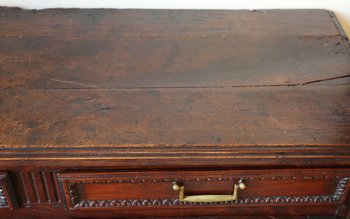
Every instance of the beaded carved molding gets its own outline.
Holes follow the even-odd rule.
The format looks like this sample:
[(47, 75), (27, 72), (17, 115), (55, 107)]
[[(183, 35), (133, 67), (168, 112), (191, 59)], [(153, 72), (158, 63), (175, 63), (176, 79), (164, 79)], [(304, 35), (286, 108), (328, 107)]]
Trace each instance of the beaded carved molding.
[[(152, 182), (156, 183), (163, 182), (170, 182), (174, 179), (158, 179), (118, 180), (73, 181), (67, 183), (69, 198), (70, 205), (73, 209), (90, 208), (116, 208), (139, 207), (147, 207), (158, 206), (156, 207), (165, 206), (197, 206), (220, 205), (252, 205), (285, 204), (322, 203), (330, 203), (339, 202), (345, 192), (348, 181), (348, 178), (343, 178), (335, 177), (339, 180), (334, 195), (304, 196), (281, 196), (259, 197), (246, 197), (238, 198), (238, 200), (232, 201), (200, 203), (190, 202), (181, 202), (177, 199), (147, 199), (125, 200), (116, 199), (112, 200), (80, 200), (79, 195), (78, 184), (93, 184), (116, 183), (133, 183)], [(256, 180), (262, 180), (267, 179), (272, 180), (295, 179), (299, 178), (304, 179), (318, 179), (321, 177), (275, 177), (265, 178), (254, 178)], [(232, 178), (202, 178), (198, 179), (184, 179), (184, 181), (217, 181), (232, 180)], [(252, 178), (246, 178), (249, 179), (254, 179)]]

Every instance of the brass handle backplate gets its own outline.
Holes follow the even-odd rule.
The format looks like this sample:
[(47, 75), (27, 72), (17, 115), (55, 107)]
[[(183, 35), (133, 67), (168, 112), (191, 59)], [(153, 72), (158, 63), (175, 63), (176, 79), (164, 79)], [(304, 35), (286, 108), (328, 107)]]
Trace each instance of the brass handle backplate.
[(246, 186), (243, 180), (238, 180), (238, 184), (234, 184), (233, 189), (233, 194), (227, 195), (201, 195), (185, 196), (185, 189), (183, 185), (179, 185), (177, 182), (173, 182), (173, 190), (178, 191), (179, 191), (179, 200), (182, 202), (216, 202), (229, 201), (233, 201), (238, 199), (238, 189), (242, 190), (246, 188)]

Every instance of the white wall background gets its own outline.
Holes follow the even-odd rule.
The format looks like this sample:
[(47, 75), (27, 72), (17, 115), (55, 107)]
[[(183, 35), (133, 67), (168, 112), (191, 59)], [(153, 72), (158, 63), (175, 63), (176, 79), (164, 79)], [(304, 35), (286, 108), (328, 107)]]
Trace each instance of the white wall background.
[(308, 8), (327, 9), (335, 12), (347, 33), (350, 37), (350, 0), (0, 0), (0, 6), (9, 6), (20, 7), (28, 9), (60, 8), (136, 8), (159, 9), (289, 9)]

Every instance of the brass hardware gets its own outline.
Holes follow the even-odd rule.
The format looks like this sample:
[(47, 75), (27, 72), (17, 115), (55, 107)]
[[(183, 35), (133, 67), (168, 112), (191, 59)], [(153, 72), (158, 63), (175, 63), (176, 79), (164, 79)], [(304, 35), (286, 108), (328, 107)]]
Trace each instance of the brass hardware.
[(231, 195), (199, 195), (189, 196), (185, 197), (185, 190), (183, 185), (179, 185), (177, 182), (173, 182), (173, 187), (172, 187), (174, 191), (179, 191), (179, 200), (182, 202), (216, 202), (229, 201), (233, 201), (238, 199), (238, 189), (244, 190), (247, 187), (242, 179), (238, 181), (238, 184), (234, 184), (233, 194)]

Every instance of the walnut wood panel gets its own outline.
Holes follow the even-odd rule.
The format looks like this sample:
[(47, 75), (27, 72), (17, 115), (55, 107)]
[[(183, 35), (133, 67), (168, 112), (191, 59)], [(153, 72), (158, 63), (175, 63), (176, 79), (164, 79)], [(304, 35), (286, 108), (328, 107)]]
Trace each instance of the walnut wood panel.
[[(6, 30), (5, 25), (11, 25), (4, 36), (0, 37), (1, 88), (94, 88), (171, 87), (234, 86), (298, 85), (342, 77), (349, 77), (349, 48), (344, 36), (338, 31), (335, 18), (326, 11), (289, 11), (273, 25), (269, 21), (275, 19), (281, 12), (277, 10), (260, 13), (219, 11), (167, 11), (133, 11), (95, 10), (91, 11), (77, 10), (58, 10), (31, 12), (12, 9), (4, 9), (2, 30)], [(164, 32), (163, 28), (170, 31), (168, 37), (159, 36), (144, 38), (128, 36), (111, 38), (98, 36), (104, 26), (122, 35), (131, 31), (142, 34)], [(191, 37), (178, 37), (177, 33), (196, 31), (191, 27), (185, 27), (186, 23), (195, 26), (207, 34), (215, 33), (210, 37), (202, 37), (195, 34)], [(226, 37), (219, 25), (233, 33), (246, 33), (242, 36), (234, 34)], [(81, 32), (75, 28), (85, 26), (91, 33)], [(30, 21), (35, 21), (35, 31), (29, 32)], [(26, 31), (18, 36), (7, 37), (18, 30)], [(192, 22), (181, 22), (173, 17), (192, 20)], [(238, 22), (242, 26), (229, 28), (221, 25), (237, 25)], [(100, 14), (101, 21), (96, 23), (96, 14)], [(48, 37), (53, 30), (56, 38)], [(8, 14), (22, 14), (11, 18)], [(33, 16), (31, 20), (22, 20), (28, 16)], [(245, 21), (255, 23), (255, 25), (244, 24)], [(55, 24), (51, 22), (62, 22), (66, 25)], [(172, 19), (175, 26), (168, 25)], [(81, 36), (77, 38), (70, 36), (76, 34)], [(107, 24), (105, 19), (114, 21)], [(320, 31), (314, 26), (321, 25)], [(15, 21), (23, 24), (14, 25)], [(264, 33), (257, 31), (260, 27)], [(241, 15), (248, 18), (242, 20)], [(311, 24), (315, 28), (308, 28)], [(265, 24), (260, 26), (259, 21)], [(59, 16), (60, 20), (53, 18)], [(25, 23), (25, 28), (20, 26)], [(69, 35), (64, 35), (68, 31)], [(269, 30), (273, 27), (274, 31)]]
[(151, 39), (120, 38), (116, 39), (59, 39), (37, 38), (6, 38), (0, 40), (1, 88), (106, 88), (143, 88), (166, 87), (226, 87), (282, 85), (291, 86), (301, 85), (316, 81), (349, 76), (350, 63), (349, 58), (349, 50), (340, 36), (335, 37), (305, 38), (290, 36), (286, 37), (241, 37), (229, 38), (224, 40), (220, 38), (170, 39), (157, 38)]
[(220, 87), (284, 85), (290, 86), (301, 85), (320, 80), (349, 76), (350, 65), (348, 48), (344, 44), (340, 36), (329, 38), (320, 37), (320, 39), (291, 37), (278, 38), (268, 37), (249, 37), (231, 38), (223, 40), (219, 38), (197, 39), (78, 39), (16, 38), (0, 39), (0, 52), (1, 76), (0, 87), (7, 88), (107, 88), (202, 87)]
[[(348, 158), (349, 134), (349, 86), (323, 86), (260, 88), (207, 88), (203, 89), (107, 90), (44, 90), (1, 90), (1, 107), (0, 141), (3, 146), (1, 155), (3, 160), (14, 159), (56, 158), (61, 157), (83, 159), (95, 156), (99, 159), (110, 157), (144, 158), (157, 157), (205, 157), (220, 158), (237, 156), (243, 158), (259, 157), (281, 158), (290, 156), (296, 158), (320, 156), (319, 158), (341, 157)], [(338, 155), (337, 148), (344, 151)], [(41, 147), (46, 149), (39, 153)], [(111, 148), (119, 148), (111, 152)], [(85, 152), (80, 148), (89, 149)]]
[[(323, 10), (214, 11), (202, 10), (104, 10), (56, 9), (33, 11), (10, 8), (0, 8), (0, 170), (5, 173), (0, 180), (0, 218), (105, 218), (189, 216), (270, 216), (274, 217), (323, 215), (344, 218), (349, 212), (348, 183), (350, 159), (350, 74), (350, 60), (349, 43), (333, 13)], [(171, 190), (171, 182), (176, 179), (186, 185), (186, 194), (227, 194), (232, 192), (232, 184), (240, 178), (245, 178), (248, 188), (239, 193), (239, 200), (234, 202), (204, 204), (179, 203), (177, 193)]]
[(9, 177), (7, 173), (0, 173), (0, 209), (5, 208), (13, 209), (17, 207), (17, 203)]
[[(349, 170), (340, 171), (324, 170), (277, 170), (257, 170), (246, 170), (244, 171), (195, 171), (149, 172), (93, 173), (59, 173), (59, 179), (62, 183), (66, 198), (66, 203), (70, 209), (93, 209), (128, 208), (176, 207), (201, 206), (230, 207), (234, 208), (239, 206), (288, 205), (329, 205), (340, 204), (344, 202), (347, 189)], [(231, 194), (234, 185), (240, 179), (244, 179), (247, 187), (245, 190), (239, 190), (239, 198), (235, 201), (199, 203), (191, 202), (180, 202), (178, 198), (178, 192), (172, 190), (172, 182), (178, 182), (184, 184), (187, 195), (210, 194)]]
[(24, 37), (28, 36), (63, 37), (79, 37), (83, 38), (96, 37), (186, 37), (243, 36), (288, 36), (292, 35), (301, 36), (316, 36), (320, 35), (329, 36), (335, 36), (339, 34), (337, 29), (332, 20), (334, 16), (331, 12), (324, 10), (256, 10), (252, 11), (206, 10), (108, 10), (104, 9), (94, 10), (61, 9), (33, 11), (14, 8), (0, 8), (0, 36), (5, 37)]

